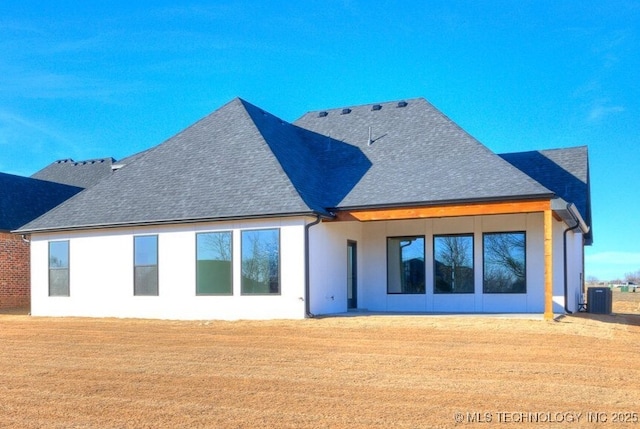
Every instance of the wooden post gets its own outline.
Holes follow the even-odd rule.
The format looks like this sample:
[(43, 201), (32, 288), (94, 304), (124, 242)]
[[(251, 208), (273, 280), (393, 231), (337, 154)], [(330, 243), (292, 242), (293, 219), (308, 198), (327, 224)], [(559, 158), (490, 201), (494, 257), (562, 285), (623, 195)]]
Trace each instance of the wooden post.
[(554, 316), (553, 311), (553, 216), (551, 210), (545, 210), (544, 213), (544, 300), (544, 320), (552, 320)]

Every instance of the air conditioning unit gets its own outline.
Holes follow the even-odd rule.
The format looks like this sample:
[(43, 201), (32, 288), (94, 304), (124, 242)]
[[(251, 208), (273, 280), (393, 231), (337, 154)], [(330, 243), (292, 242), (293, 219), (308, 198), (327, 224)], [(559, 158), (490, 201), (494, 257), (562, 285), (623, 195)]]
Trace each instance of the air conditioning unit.
[(589, 287), (587, 293), (587, 308), (589, 313), (606, 314), (612, 314), (612, 292), (610, 288), (606, 287)]

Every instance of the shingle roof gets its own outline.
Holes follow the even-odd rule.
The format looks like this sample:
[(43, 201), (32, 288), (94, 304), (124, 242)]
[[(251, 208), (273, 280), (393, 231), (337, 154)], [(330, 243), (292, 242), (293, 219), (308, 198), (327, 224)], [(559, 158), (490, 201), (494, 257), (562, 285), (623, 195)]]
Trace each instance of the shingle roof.
[(269, 216), (318, 212), (326, 213), (319, 203), (322, 199), (319, 167), (314, 167), (311, 149), (314, 145), (304, 146), (305, 142), (320, 139), (317, 135), (293, 126), (240, 99), (234, 99), (216, 111), (159, 145), (140, 154), (128, 164), (76, 197), (73, 201), (62, 205), (37, 221), (25, 226), (25, 230), (57, 229), (195, 220)]
[(105, 177), (112, 173), (111, 167), (114, 161), (114, 158), (102, 158), (83, 161), (75, 161), (72, 159), (65, 159), (56, 161), (39, 171), (33, 174), (32, 178), (85, 188), (93, 186)]
[(159, 145), (126, 158), (121, 162), (123, 166), (77, 196), (24, 227), (23, 231), (35, 231), (191, 221), (306, 214), (326, 214), (335, 209), (536, 198), (552, 198), (556, 190), (489, 150), (422, 98), (308, 113), (292, 124), (286, 122), (241, 99), (237, 98)]
[[(342, 208), (462, 201), (518, 198), (548, 195), (552, 192), (496, 155), (458, 126), (424, 99), (418, 98), (399, 102), (392, 102), (321, 111), (309, 112), (293, 123), (297, 125), (355, 146), (371, 161), (372, 165), (357, 183), (335, 207)], [(369, 133), (373, 142), (369, 145)]]
[(24, 177), (2, 173), (0, 173), (0, 230), (7, 231), (14, 230), (35, 219), (59, 204), (81, 191), (82, 188), (75, 187)]
[(331, 138), (290, 124), (248, 103), (243, 101), (245, 108), (294, 187), (307, 206), (318, 213), (326, 213), (326, 209), (333, 206), (342, 199), (371, 166), (371, 163), (358, 148)]
[[(579, 147), (501, 154), (501, 157), (552, 191), (559, 197), (574, 204), (588, 226), (592, 227), (589, 174), (588, 151), (586, 146)], [(588, 243), (592, 240), (592, 230), (585, 237)]]

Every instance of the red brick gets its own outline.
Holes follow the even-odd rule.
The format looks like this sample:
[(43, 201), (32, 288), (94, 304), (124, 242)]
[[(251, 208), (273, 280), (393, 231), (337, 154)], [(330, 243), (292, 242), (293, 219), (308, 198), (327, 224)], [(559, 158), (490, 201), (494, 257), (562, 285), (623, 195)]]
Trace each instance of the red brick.
[(30, 248), (29, 244), (23, 241), (21, 236), (4, 232), (0, 232), (0, 308), (28, 307), (30, 303)]

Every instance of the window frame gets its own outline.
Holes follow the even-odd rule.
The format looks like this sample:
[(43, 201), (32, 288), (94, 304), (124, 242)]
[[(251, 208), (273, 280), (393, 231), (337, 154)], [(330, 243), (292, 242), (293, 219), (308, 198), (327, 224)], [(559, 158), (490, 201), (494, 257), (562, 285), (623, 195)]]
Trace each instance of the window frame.
[[(240, 291), (242, 296), (280, 296), (282, 293), (282, 263), (281, 228), (277, 227), (272, 228), (264, 228), (244, 229), (240, 231)], [(273, 231), (277, 232), (277, 274), (278, 278), (277, 283), (277, 292), (246, 292), (245, 277), (243, 274), (243, 270), (245, 262), (244, 254), (245, 242), (245, 233), (266, 232), (269, 231)]]
[[(494, 295), (520, 295), (527, 294), (528, 285), (527, 284), (527, 236), (526, 231), (520, 230), (515, 231), (505, 231), (483, 232), (482, 240), (483, 276), (482, 290), (483, 294)], [(486, 246), (485, 237), (491, 235), (509, 235), (512, 234), (522, 234), (523, 238), (523, 250), (524, 284), (524, 291), (487, 291), (487, 271), (486, 267), (487, 263), (486, 252)]]
[[(401, 236), (390, 236), (386, 237), (386, 289), (387, 295), (426, 295), (426, 257), (426, 235), (403, 235)], [(422, 263), (423, 268), (422, 277), (423, 275), (424, 290), (420, 292), (392, 292), (389, 290), (390, 282), (390, 269), (389, 271), (390, 263), (389, 250), (390, 240), (401, 240), (404, 239), (410, 240), (423, 239), (422, 247), (423, 265)], [(400, 280), (400, 286), (402, 286), (402, 282)]]
[[(70, 297), (70, 240), (53, 240), (48, 242), (48, 297)], [(51, 261), (52, 245), (57, 244), (62, 244), (62, 243), (66, 244), (66, 257), (67, 267), (51, 267)], [(66, 282), (66, 293), (52, 293), (52, 271), (67, 271)]]
[[(475, 233), (457, 233), (455, 234), (437, 234), (433, 235), (433, 291), (434, 295), (466, 295), (475, 293), (475, 272), (476, 268), (475, 259)], [(449, 292), (436, 290), (438, 273), (437, 266), (436, 242), (437, 238), (445, 238), (448, 237), (471, 237), (471, 267), (472, 289), (471, 291), (451, 291)]]
[[(147, 297), (155, 296), (159, 296), (159, 234), (142, 234), (140, 235), (133, 235), (134, 242), (133, 251), (133, 295), (140, 297), (146, 296)], [(143, 268), (146, 267), (156, 267), (155, 280), (155, 293), (151, 294), (147, 293), (138, 293), (137, 290), (136, 280), (137, 278), (136, 274), (137, 268)], [(155, 238), (155, 264), (137, 264), (136, 254), (137, 240), (141, 238), (151, 238), (151, 237)]]
[[(233, 230), (224, 230), (222, 231), (209, 231), (197, 232), (196, 235), (195, 245), (196, 247), (195, 268), (196, 281), (195, 286), (195, 292), (196, 296), (233, 296), (234, 292), (233, 288), (234, 286), (233, 270), (234, 252), (233, 254), (234, 248)], [(228, 234), (229, 238), (229, 251), (230, 257), (229, 261), (230, 267), (229, 292), (199, 292), (199, 275), (198, 262), (200, 261), (199, 256), (199, 243), (198, 241), (199, 237), (214, 234)]]

